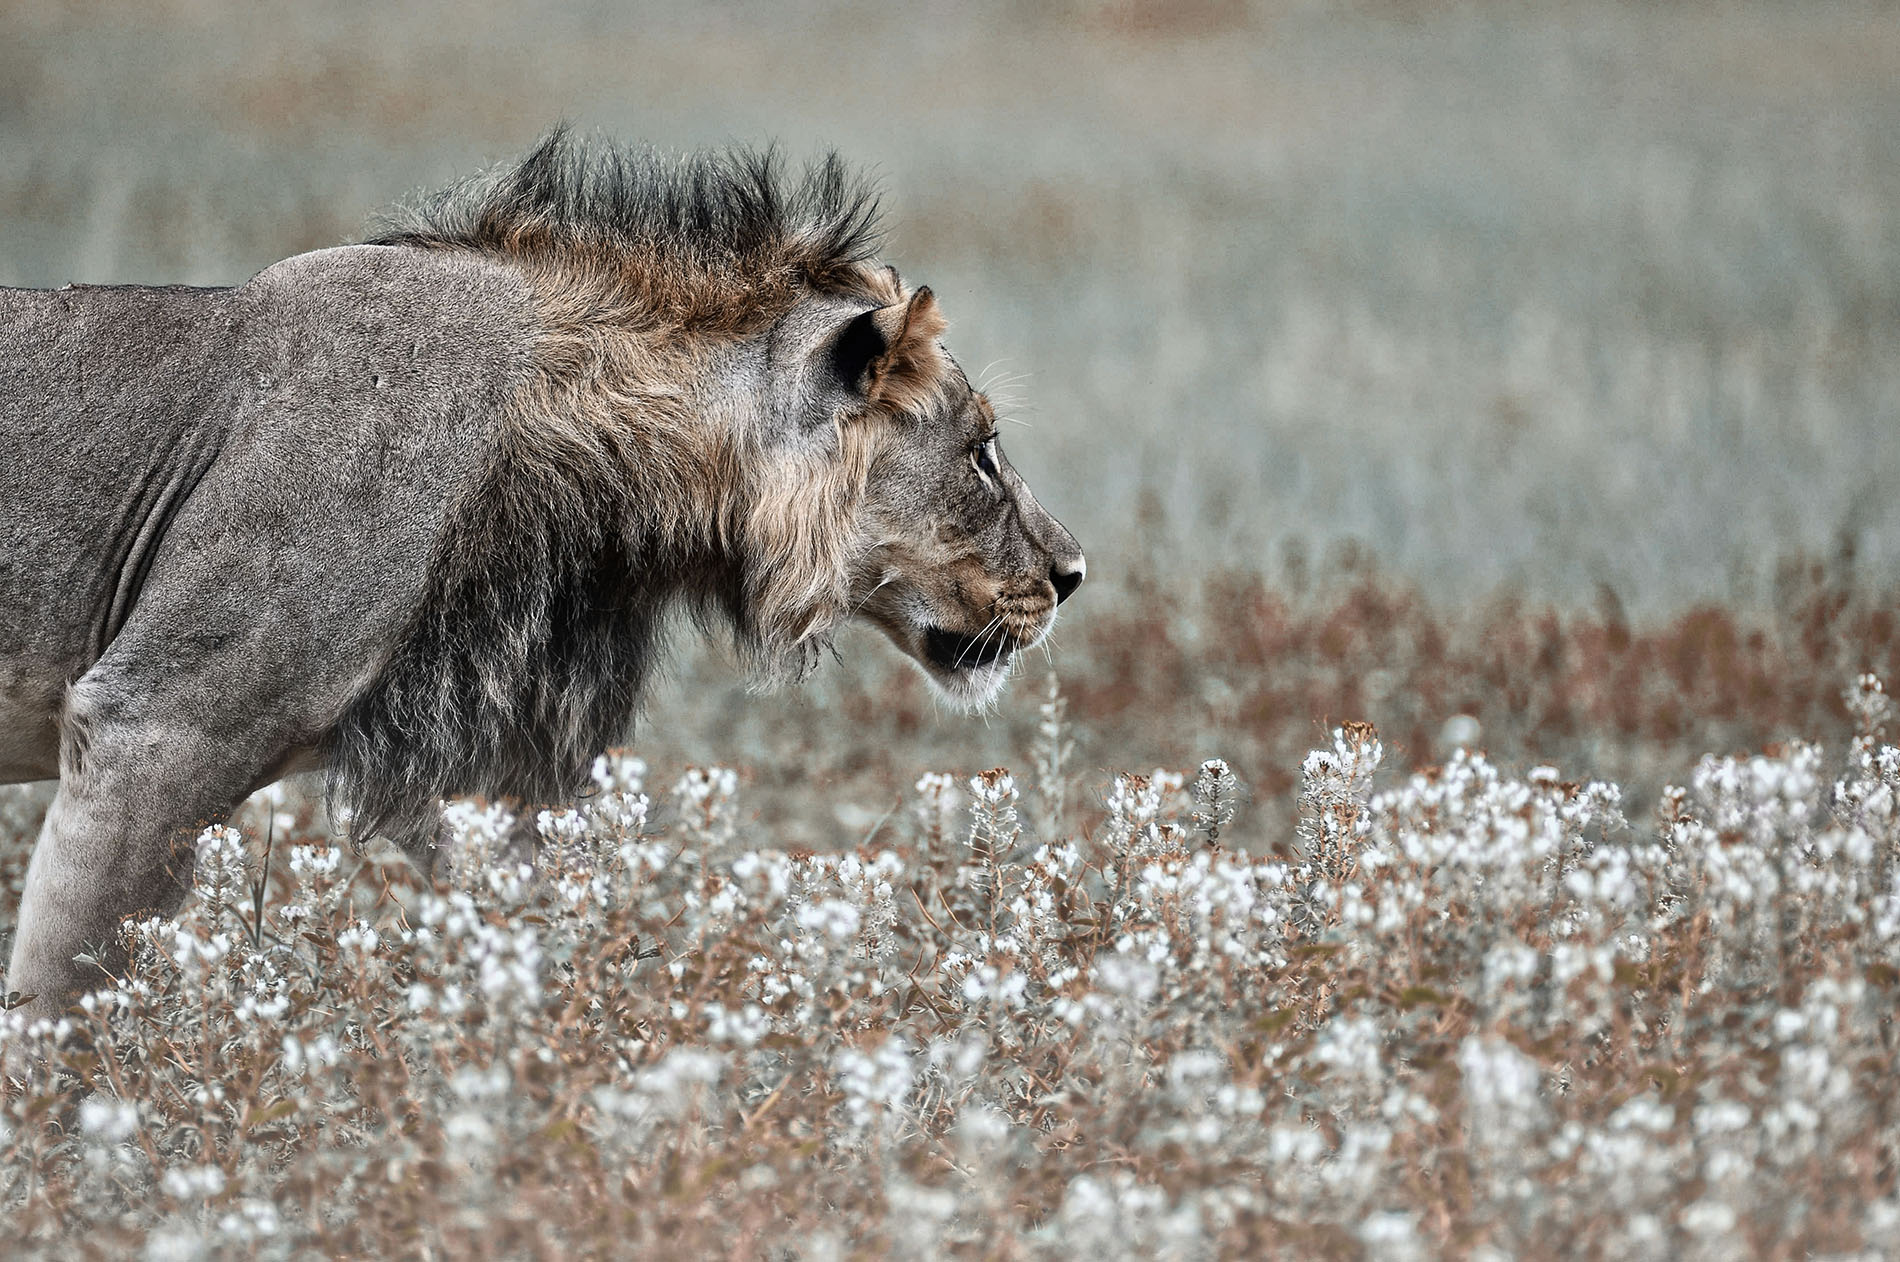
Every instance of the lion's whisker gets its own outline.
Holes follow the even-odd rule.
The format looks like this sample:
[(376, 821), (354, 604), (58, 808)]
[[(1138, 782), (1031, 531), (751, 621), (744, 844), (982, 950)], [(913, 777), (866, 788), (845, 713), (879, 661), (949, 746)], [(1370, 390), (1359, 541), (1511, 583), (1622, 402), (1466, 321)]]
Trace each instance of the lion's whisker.
[(855, 617), (883, 587), (896, 580), (896, 574), (885, 574), (872, 588), (849, 612), (848, 617)]
[(984, 640), (992, 630), (1000, 624), (1004, 616), (1003, 612), (999, 611), (985, 625), (958, 656), (952, 669), (960, 669), (964, 663), (965, 658), (973, 651), (980, 651)]

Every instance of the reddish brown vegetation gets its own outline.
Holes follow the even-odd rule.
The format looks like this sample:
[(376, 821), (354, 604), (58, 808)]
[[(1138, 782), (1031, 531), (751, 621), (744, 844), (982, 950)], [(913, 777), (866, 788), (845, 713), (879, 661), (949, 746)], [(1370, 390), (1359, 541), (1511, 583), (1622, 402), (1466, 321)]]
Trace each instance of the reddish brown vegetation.
[(1591, 610), (1557, 611), (1504, 596), (1462, 612), (1434, 605), (1413, 589), (1349, 558), (1314, 591), (1252, 573), (1230, 573), (1207, 580), (1189, 609), (1144, 583), (1113, 611), (1090, 619), (1082, 652), (1058, 662), (1073, 716), (1105, 751), (1139, 749), (1165, 765), (1186, 765), (1217, 748), (1256, 789), (1257, 798), (1286, 804), (1301, 755), (1343, 719), (1370, 719), (1409, 765), (1429, 764), (1450, 752), (1442, 736), (1447, 718), (1464, 713), (1481, 721), (1483, 747), (1509, 761), (1554, 761), (1620, 780), (1644, 797), (1707, 752), (1759, 749), (1798, 735), (1839, 745), (1852, 731), (1840, 698), (1843, 682), (1863, 670), (1894, 678), (1900, 657), (1900, 592), (1863, 592), (1819, 562), (1784, 565), (1773, 613), (1701, 605), (1657, 625), (1632, 625), (1607, 588)]

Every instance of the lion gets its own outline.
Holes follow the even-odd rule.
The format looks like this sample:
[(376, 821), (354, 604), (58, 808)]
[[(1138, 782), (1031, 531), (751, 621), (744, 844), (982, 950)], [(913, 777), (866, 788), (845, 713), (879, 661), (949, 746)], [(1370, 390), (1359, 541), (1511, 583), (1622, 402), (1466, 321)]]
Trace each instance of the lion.
[(550, 804), (579, 793), (595, 755), (626, 737), (676, 611), (731, 633), (747, 665), (767, 684), (803, 677), (848, 619), (873, 624), (952, 701), (978, 707), (999, 690), (1017, 653), (1042, 641), (1086, 572), (1077, 540), (1042, 507), (1002, 451), (995, 410), (944, 348), (937, 299), (879, 263), (875, 192), (832, 154), (793, 176), (775, 153), (733, 150), (676, 157), (574, 139), (558, 129), (518, 162), (461, 182), (402, 211), (368, 242), (289, 257), (234, 288), (81, 286), (0, 293), (0, 783), (59, 780), (26, 875), (6, 985), (29, 1018), (60, 1012), (86, 982), (74, 957), (111, 946), (124, 916), (175, 911), (190, 881), (191, 836), (279, 777), (321, 769), (332, 814), (356, 839), (382, 835), (432, 876), (445, 797), (477, 794)]

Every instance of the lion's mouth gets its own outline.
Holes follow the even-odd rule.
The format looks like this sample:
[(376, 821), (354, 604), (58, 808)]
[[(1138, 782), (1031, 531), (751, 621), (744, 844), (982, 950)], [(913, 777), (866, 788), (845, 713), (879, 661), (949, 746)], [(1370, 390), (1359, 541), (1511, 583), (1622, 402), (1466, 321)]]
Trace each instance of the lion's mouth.
[(978, 636), (970, 636), (934, 626), (926, 628), (924, 639), (925, 655), (933, 666), (948, 673), (980, 668), (1007, 657), (1017, 646), (1013, 635), (999, 625)]

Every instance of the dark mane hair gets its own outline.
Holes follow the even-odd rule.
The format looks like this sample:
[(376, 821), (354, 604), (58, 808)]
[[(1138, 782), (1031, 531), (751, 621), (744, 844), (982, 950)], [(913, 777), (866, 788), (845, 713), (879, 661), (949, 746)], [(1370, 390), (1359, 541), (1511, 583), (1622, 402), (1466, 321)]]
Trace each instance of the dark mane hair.
[(876, 190), (832, 152), (812, 163), (794, 180), (776, 147), (673, 154), (599, 141), (579, 143), (565, 125), (556, 128), (521, 160), (457, 182), (389, 215), (369, 243), (473, 250), (528, 258), (593, 255), (704, 277), (718, 272), (759, 278), (785, 269), (818, 290), (853, 284), (860, 266), (875, 256), (881, 239)]

